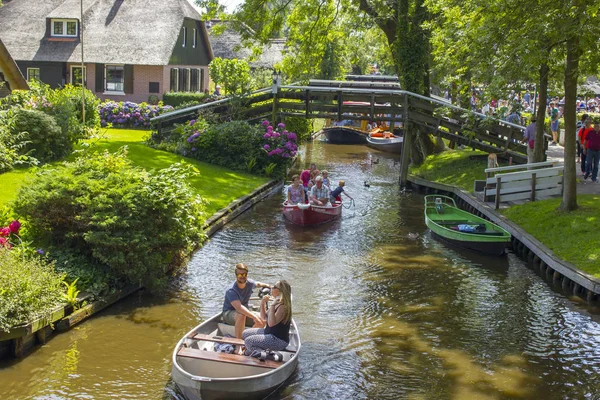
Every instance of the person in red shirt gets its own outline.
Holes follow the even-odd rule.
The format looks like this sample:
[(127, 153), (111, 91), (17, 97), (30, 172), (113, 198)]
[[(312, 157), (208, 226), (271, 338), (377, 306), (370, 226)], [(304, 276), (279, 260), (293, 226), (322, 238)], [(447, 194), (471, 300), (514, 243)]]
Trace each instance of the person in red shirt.
[(594, 129), (587, 132), (584, 142), (585, 146), (584, 152), (586, 152), (586, 172), (583, 179), (587, 179), (591, 172), (592, 182), (597, 183), (599, 160), (600, 162), (600, 120), (596, 119), (594, 122)]
[(584, 175), (586, 172), (586, 153), (584, 144), (587, 134), (593, 129), (591, 126), (591, 118), (588, 117), (585, 121), (583, 127), (579, 130), (578, 135), (579, 143), (581, 143), (582, 150), (581, 157), (581, 171)]

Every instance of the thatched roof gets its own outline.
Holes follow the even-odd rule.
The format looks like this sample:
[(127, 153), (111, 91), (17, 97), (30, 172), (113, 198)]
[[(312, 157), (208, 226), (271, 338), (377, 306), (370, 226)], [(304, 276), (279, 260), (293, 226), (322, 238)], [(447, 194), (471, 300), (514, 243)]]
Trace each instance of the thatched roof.
[[(273, 68), (273, 66), (283, 60), (283, 51), (285, 47), (285, 39), (275, 39), (270, 41), (270, 43), (262, 48), (262, 52), (256, 59), (252, 57), (252, 50), (242, 45), (242, 41), (241, 34), (229, 26), (229, 22), (215, 20), (208, 22), (208, 31), (212, 49), (215, 57), (230, 59), (242, 59), (247, 60), (251, 68)], [(227, 23), (228, 27), (222, 33), (218, 35), (212, 32), (212, 28), (217, 24), (223, 23)]]
[(4, 81), (8, 82), (10, 89), (14, 90), (15, 89), (26, 90), (30, 88), (19, 69), (14, 60), (1, 40), (0, 41), (0, 71), (2, 75)]
[[(85, 61), (91, 63), (108, 63), (154, 65), (167, 65), (171, 56), (185, 18), (200, 20), (201, 16), (187, 0), (83, 0), (84, 11), (83, 32)], [(0, 37), (16, 60), (52, 61), (61, 62), (81, 62), (81, 53), (79, 40), (71, 41), (49, 41), (46, 37), (46, 18), (69, 18), (80, 19), (80, 0), (12, 0), (0, 8)]]

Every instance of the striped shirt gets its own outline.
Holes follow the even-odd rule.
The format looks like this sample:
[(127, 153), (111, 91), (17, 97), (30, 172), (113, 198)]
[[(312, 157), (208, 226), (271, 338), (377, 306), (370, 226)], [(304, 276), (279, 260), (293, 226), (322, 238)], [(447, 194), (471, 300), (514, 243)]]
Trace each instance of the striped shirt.
[(316, 184), (311, 188), (311, 196), (315, 196), (317, 199), (324, 198), (329, 198), (329, 194), (330, 190), (326, 185), (322, 185), (320, 190)]

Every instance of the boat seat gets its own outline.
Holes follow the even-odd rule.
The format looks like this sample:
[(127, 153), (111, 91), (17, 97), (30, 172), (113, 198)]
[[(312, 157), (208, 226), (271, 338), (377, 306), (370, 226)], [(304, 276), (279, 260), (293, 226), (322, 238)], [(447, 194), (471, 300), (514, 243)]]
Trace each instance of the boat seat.
[[(244, 345), (244, 340), (232, 337), (226, 337), (218, 335), (209, 335), (198, 333), (194, 335), (193, 334), (192, 339), (205, 341), (226, 343), (234, 345)], [(218, 323), (219, 331), (223, 334), (230, 334), (231, 336), (235, 335), (233, 329), (230, 330), (233, 332), (224, 332), (234, 327), (226, 324)], [(296, 353), (297, 349), (293, 346), (289, 346), (283, 351), (291, 353)], [(225, 325), (227, 327), (222, 327), (221, 325)], [(290, 335), (294, 332), (290, 331)]]
[(275, 369), (281, 366), (283, 364), (277, 361), (267, 360), (262, 361), (257, 358), (247, 356), (210, 351), (194, 349), (195, 348), (181, 347), (177, 354), (180, 357), (192, 358), (197, 359), (219, 362), (234, 364), (244, 365), (269, 369)]

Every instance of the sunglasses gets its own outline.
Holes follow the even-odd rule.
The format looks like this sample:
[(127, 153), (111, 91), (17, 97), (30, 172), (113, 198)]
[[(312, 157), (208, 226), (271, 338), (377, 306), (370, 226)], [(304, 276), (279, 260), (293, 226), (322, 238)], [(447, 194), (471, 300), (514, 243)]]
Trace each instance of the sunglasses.
[(237, 277), (247, 277), (248, 274), (246, 273), (237, 273), (237, 275), (236, 273)]
[(273, 286), (273, 289), (281, 290), (280, 289), (278, 286)]

